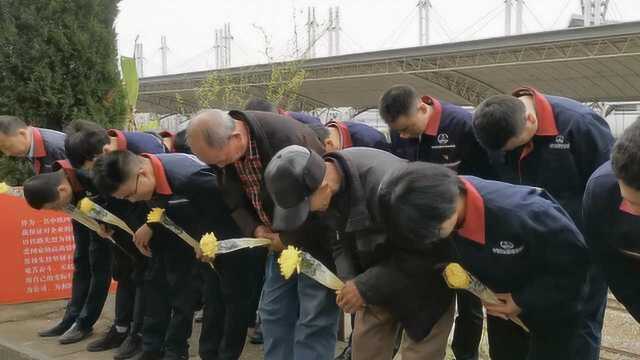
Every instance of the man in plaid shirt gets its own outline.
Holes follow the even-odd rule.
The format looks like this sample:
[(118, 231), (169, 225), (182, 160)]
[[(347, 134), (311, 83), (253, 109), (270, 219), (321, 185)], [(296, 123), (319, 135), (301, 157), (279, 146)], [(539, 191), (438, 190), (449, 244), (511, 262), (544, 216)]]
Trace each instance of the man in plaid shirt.
[(246, 236), (272, 239), (271, 251), (267, 259), (265, 280), (260, 307), (264, 337), (265, 360), (332, 360), (334, 355), (339, 313), (333, 292), (302, 274), (287, 281), (280, 274), (277, 262), (278, 253), (284, 248), (283, 243), (295, 243), (314, 253), (323, 254), (318, 258), (331, 268), (334, 268), (330, 249), (326, 247), (327, 237), (333, 235), (329, 228), (320, 223), (311, 223), (306, 227), (295, 232), (275, 233), (271, 227), (274, 204), (268, 193), (263, 180), (264, 170), (273, 156), (281, 149), (290, 145), (299, 145), (321, 154), (324, 148), (310, 129), (292, 119), (271, 113), (246, 111), (232, 111), (228, 113), (218, 110), (203, 110), (191, 120), (187, 133), (188, 142), (194, 154), (207, 164), (220, 167), (219, 185), (232, 212), (232, 216)]

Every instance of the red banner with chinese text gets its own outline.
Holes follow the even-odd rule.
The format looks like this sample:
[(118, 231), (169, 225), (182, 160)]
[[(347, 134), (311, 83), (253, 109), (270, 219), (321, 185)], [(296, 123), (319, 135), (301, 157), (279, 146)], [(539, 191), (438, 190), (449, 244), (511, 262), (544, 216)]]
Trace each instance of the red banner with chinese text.
[(9, 304), (66, 298), (70, 296), (73, 268), (74, 239), (72, 226), (70, 217), (61, 212), (45, 211), (37, 211), (30, 208), (23, 199), (5, 195), (0, 195), (0, 215), (3, 219), (0, 223), (0, 274), (2, 278), (2, 283), (0, 287), (0, 304)]

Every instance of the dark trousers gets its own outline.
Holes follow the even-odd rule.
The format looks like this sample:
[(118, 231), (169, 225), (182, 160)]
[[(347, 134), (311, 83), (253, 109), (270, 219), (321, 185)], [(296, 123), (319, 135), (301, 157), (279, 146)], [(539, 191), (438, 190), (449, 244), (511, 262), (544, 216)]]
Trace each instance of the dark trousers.
[(113, 247), (113, 263), (112, 267), (114, 280), (118, 281), (115, 306), (115, 325), (130, 328), (130, 333), (135, 334), (141, 332), (144, 315), (144, 265), (146, 260), (141, 257), (133, 257), (128, 250), (127, 253), (117, 247)]
[(143, 324), (143, 351), (165, 351), (165, 359), (179, 358), (188, 355), (188, 345), (187, 341), (191, 335), (194, 310), (196, 301), (193, 289), (193, 273), (196, 262), (193, 250), (174, 237), (153, 239), (151, 244), (153, 255), (148, 264), (145, 279), (144, 289), (145, 295), (145, 314)]
[(249, 251), (240, 251), (219, 256), (215, 262), (216, 272), (207, 264), (199, 264), (204, 282), (204, 309), (202, 327), (199, 345), (199, 355), (204, 360), (237, 360), (241, 354), (244, 346), (247, 333), (247, 329), (251, 319), (256, 314), (251, 311), (252, 276), (251, 265), (252, 258), (248, 255)]
[(71, 323), (76, 322), (80, 328), (91, 329), (100, 316), (106, 300), (111, 280), (111, 250), (108, 240), (103, 239), (82, 225), (73, 221), (75, 249), (74, 256), (74, 267), (71, 298), (68, 303), (63, 322)]
[(607, 301), (607, 297), (608, 289), (605, 277), (601, 270), (593, 266), (587, 279), (587, 289), (583, 304), (582, 315), (582, 320), (579, 325), (579, 331), (576, 337), (574, 346), (575, 355), (577, 359), (592, 360), (598, 360), (600, 351), (601, 337), (602, 330)]
[(248, 250), (248, 262), (247, 266), (250, 267), (252, 276), (251, 281), (251, 293), (250, 306), (252, 317), (249, 323), (249, 327), (255, 327), (259, 324), (255, 324), (257, 317), (257, 313), (260, 299), (264, 282), (265, 274), (266, 259), (268, 252), (266, 248), (257, 248)]
[[(113, 277), (118, 283), (115, 306), (115, 325), (130, 328), (129, 332), (133, 334), (140, 333), (145, 313), (145, 303), (144, 280), (147, 258), (141, 254), (135, 245), (131, 235), (117, 228), (113, 237), (118, 246), (113, 246), (113, 263), (112, 267)], [(145, 223), (148, 209), (144, 204), (109, 198), (106, 207), (114, 214), (125, 220), (130, 227), (135, 230)]]
[(458, 291), (456, 295), (458, 315), (455, 320), (455, 326), (452, 344), (452, 349), (457, 360), (478, 360), (478, 350), (482, 335), (484, 315), (481, 301), (474, 295), (465, 291)]
[(527, 333), (520, 327), (513, 322), (491, 316), (487, 316), (488, 335), (490, 356), (492, 360), (583, 360), (572, 355), (572, 340), (578, 331), (578, 319), (551, 319), (546, 324), (540, 316), (530, 317), (537, 321), (533, 325), (523, 318), (531, 332)]
[(219, 256), (215, 261), (216, 271), (213, 271), (209, 265), (201, 264), (201, 270), (204, 281), (204, 296), (205, 302), (200, 339), (200, 357), (204, 360), (237, 360), (242, 352), (247, 334), (247, 328), (255, 315), (251, 296), (257, 286), (255, 273), (250, 271), (259, 259), (256, 255), (256, 249), (249, 249)]

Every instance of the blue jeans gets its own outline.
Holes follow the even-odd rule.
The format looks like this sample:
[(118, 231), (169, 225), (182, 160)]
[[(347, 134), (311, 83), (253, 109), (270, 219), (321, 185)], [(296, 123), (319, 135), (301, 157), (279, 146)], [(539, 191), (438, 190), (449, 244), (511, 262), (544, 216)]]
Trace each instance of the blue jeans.
[(334, 360), (339, 314), (333, 290), (327, 288), (303, 274), (285, 280), (280, 273), (276, 254), (269, 254), (266, 264), (265, 280), (259, 310), (263, 328), (265, 360)]

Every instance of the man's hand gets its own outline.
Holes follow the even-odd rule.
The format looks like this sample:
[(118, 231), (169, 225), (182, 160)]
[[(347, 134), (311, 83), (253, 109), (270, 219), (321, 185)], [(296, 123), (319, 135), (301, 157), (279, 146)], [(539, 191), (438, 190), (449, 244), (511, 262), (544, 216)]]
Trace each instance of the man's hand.
[(267, 227), (263, 225), (258, 225), (254, 231), (254, 237), (257, 238), (268, 238), (266, 234), (271, 233), (270, 229)]
[(196, 248), (198, 249), (194, 249), (196, 257), (198, 260), (204, 263), (212, 263), (215, 258), (213, 257), (209, 257), (203, 254), (201, 248)]
[(349, 280), (342, 289), (337, 292), (337, 305), (346, 313), (354, 313), (358, 311), (363, 309), (366, 305), (364, 300), (360, 294), (353, 280)]
[(282, 242), (278, 233), (272, 233), (269, 239), (271, 239), (271, 243), (269, 247), (270, 250), (276, 252), (282, 252), (285, 248), (284, 244)]
[(149, 248), (149, 243), (153, 233), (152, 229), (146, 223), (135, 232), (134, 237), (134, 241), (136, 246), (142, 254), (148, 257), (152, 257), (150, 246)]
[(483, 304), (487, 310), (487, 314), (494, 316), (499, 317), (506, 320), (517, 317), (522, 311), (522, 310), (514, 301), (511, 293), (501, 294), (496, 294), (497, 298), (500, 300), (501, 304), (491, 304), (485, 303)]
[(269, 247), (270, 250), (276, 252), (281, 252), (286, 248), (280, 239), (279, 233), (273, 233), (270, 229), (263, 225), (259, 225), (254, 232), (254, 236), (257, 238), (267, 239), (271, 240), (271, 244)]
[(96, 233), (101, 237), (105, 239), (108, 239), (113, 235), (114, 231), (106, 226), (105, 224), (99, 224), (100, 227)]

